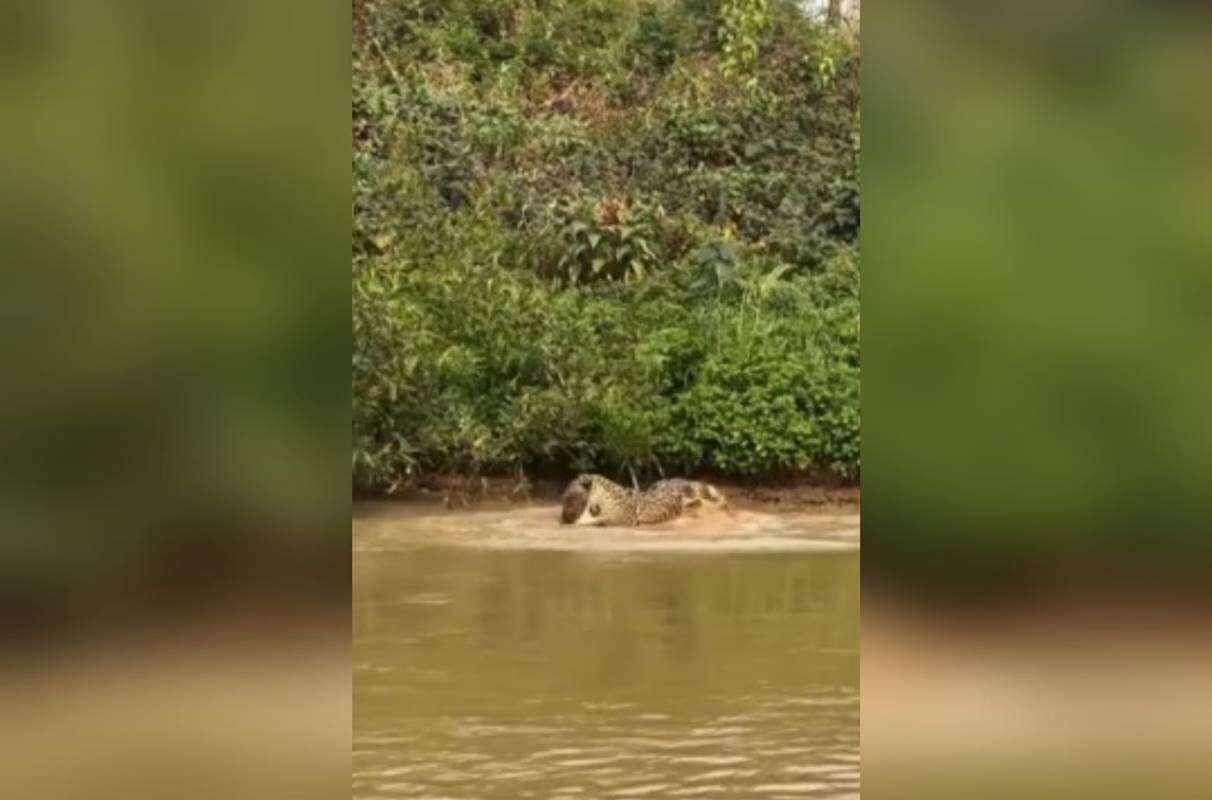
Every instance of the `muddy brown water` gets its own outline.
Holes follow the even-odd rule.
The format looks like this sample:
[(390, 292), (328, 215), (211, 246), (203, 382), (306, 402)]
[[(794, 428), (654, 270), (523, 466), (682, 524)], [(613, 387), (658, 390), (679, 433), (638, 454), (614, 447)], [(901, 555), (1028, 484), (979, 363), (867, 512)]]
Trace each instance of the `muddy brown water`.
[(859, 793), (858, 680), (858, 517), (739, 512), (734, 518), (704, 519), (639, 530), (577, 529), (557, 525), (555, 507), (459, 513), (401, 505), (361, 503), (354, 507), (354, 641), (353, 797), (358, 798), (846, 798)]

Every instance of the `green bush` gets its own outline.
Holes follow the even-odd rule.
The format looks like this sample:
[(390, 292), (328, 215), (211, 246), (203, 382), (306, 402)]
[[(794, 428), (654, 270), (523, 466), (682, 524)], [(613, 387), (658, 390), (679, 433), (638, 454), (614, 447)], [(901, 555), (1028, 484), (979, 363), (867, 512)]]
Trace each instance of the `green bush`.
[(557, 264), (560, 275), (573, 284), (598, 280), (639, 280), (658, 265), (659, 225), (663, 210), (642, 204), (632, 205), (623, 200), (606, 198), (596, 202), (568, 205), (563, 208), (559, 247), (562, 254)]
[[(768, 2), (755, 56), (745, 62), (745, 82), (723, 74), (718, 31), (722, 9), (715, 0), (544, 0), (428, 2), (421, 0), (367, 0), (365, 36), (354, 44), (353, 476), (359, 484), (382, 485), (435, 470), (476, 473), (590, 469), (619, 475), (701, 470), (756, 476), (821, 467), (857, 479), (859, 468), (858, 226), (859, 222), (855, 44), (810, 22), (790, 3)], [(827, 82), (817, 67), (826, 57), (834, 66)]]

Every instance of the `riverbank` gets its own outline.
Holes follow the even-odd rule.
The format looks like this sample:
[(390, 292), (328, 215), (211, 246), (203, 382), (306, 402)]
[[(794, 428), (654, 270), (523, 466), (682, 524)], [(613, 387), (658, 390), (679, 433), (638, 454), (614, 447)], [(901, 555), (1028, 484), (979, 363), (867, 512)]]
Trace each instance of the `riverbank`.
[[(483, 510), (556, 503), (568, 483), (568, 479), (433, 475), (418, 480), (414, 483), (376, 488), (354, 488), (354, 500), (394, 500), (399, 502), (456, 509), (478, 508)], [(861, 488), (829, 475), (807, 475), (761, 481), (747, 481), (709, 476), (693, 476), (713, 484), (728, 497), (732, 506), (739, 510), (834, 514), (859, 513)]]

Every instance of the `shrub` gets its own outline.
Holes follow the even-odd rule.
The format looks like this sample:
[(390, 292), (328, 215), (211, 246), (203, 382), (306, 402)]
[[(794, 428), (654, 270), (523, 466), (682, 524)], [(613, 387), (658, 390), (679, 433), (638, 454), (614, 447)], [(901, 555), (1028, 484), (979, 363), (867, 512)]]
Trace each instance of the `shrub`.
[(604, 198), (595, 202), (566, 206), (562, 211), (563, 221), (560, 236), (561, 255), (557, 265), (560, 275), (572, 284), (604, 279), (641, 280), (659, 262), (659, 225), (663, 210), (642, 204), (628, 204), (624, 199)]

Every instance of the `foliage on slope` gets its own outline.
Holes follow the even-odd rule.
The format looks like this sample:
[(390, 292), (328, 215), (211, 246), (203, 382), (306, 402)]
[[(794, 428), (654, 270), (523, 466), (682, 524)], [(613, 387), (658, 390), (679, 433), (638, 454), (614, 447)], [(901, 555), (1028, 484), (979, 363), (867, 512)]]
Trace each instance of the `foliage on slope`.
[(855, 478), (859, 469), (858, 340), (858, 52), (852, 33), (824, 28), (802, 16), (793, 3), (761, 0), (366, 0), (354, 6), (353, 467), (355, 482), (377, 485), (428, 471), (490, 472), (595, 468), (604, 472), (707, 471), (760, 476), (817, 467)]

